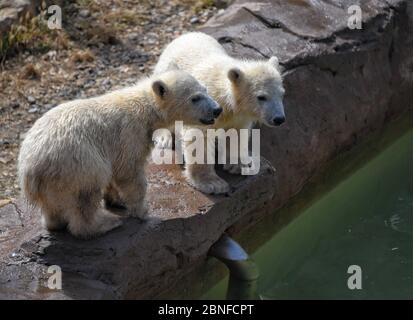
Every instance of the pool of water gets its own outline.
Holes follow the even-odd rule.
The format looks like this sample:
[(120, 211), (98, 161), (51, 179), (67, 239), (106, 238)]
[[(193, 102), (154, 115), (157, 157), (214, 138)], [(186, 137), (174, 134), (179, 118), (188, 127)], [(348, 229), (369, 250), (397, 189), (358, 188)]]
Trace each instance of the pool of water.
[[(262, 299), (413, 299), (413, 129), (409, 129), (379, 153), (341, 181), (305, 209), (294, 219), (263, 244), (254, 249), (251, 255), (258, 265), (261, 273), (258, 283), (258, 293)], [(361, 268), (361, 289), (350, 290), (348, 286), (348, 267), (355, 264)], [(216, 285), (202, 297), (206, 299), (225, 299), (227, 277)]]

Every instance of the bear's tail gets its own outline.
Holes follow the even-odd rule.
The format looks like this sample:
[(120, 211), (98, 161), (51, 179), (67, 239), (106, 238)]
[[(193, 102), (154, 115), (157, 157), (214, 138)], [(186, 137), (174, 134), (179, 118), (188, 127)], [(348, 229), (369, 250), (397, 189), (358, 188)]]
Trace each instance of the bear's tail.
[(43, 194), (42, 189), (43, 181), (42, 174), (29, 169), (30, 170), (23, 170), (23, 172), (19, 172), (19, 183), (26, 202), (29, 205), (33, 207), (37, 207), (41, 205), (43, 201)]

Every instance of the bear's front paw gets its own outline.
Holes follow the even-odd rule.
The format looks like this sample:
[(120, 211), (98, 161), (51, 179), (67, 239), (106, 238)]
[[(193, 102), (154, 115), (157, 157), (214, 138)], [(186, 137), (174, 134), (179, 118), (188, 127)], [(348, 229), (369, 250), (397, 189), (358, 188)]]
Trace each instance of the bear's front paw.
[(141, 220), (145, 220), (147, 219), (148, 211), (147, 205), (146, 203), (143, 203), (141, 204), (128, 207), (127, 213), (128, 211), (128, 216), (141, 219)]
[(243, 174), (248, 175), (252, 173), (250, 172), (256, 172), (252, 174), (258, 173), (254, 170), (253, 169), (257, 167), (255, 167), (253, 162), (246, 164), (242, 163), (232, 164), (225, 164), (223, 165), (223, 169), (231, 174), (238, 175)]
[(228, 172), (232, 174), (236, 174), (237, 175), (241, 174), (243, 166), (242, 164), (227, 164), (227, 163), (223, 165), (223, 169)]
[(126, 207), (123, 201), (119, 199), (116, 199), (116, 200), (110, 197), (105, 195), (104, 200), (105, 208), (111, 211), (123, 211), (127, 208)]
[(103, 199), (104, 199), (105, 208), (111, 211), (122, 211), (126, 210), (126, 206), (124, 202), (121, 198), (117, 189), (111, 184), (110, 184), (105, 191)]
[(203, 175), (202, 178), (194, 176), (188, 176), (187, 179), (190, 184), (197, 189), (202, 192), (208, 194), (222, 194), (226, 193), (230, 191), (230, 187), (228, 183), (217, 175)]

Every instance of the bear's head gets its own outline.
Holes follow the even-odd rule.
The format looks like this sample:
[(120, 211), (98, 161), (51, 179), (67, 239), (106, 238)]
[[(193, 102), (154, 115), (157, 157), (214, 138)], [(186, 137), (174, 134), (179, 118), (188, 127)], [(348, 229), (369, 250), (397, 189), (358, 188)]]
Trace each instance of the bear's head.
[(231, 83), (233, 97), (235, 101), (234, 108), (239, 108), (233, 113), (246, 115), (254, 120), (265, 124), (269, 126), (277, 126), (282, 124), (285, 120), (285, 116), (283, 102), (283, 98), (285, 91), (283, 87), (281, 73), (279, 63), (277, 57), (272, 57), (267, 61), (246, 61), (238, 66), (229, 69), (227, 75)]
[(186, 124), (191, 125), (198, 125), (202, 124), (207, 125), (213, 124), (216, 118), (221, 114), (222, 110), (218, 103), (209, 96), (205, 87), (200, 84), (195, 78), (188, 73), (177, 69), (173, 69), (159, 75), (152, 83), (152, 88), (158, 104), (164, 115), (167, 122), (172, 123), (175, 121), (182, 121)]

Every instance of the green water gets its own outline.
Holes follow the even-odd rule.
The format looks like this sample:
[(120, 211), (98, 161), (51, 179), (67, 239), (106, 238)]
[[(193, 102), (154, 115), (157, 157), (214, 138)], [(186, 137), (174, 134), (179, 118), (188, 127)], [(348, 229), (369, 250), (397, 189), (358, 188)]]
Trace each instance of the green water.
[[(258, 285), (259, 294), (265, 299), (413, 299), (413, 130), (409, 130), (384, 150), (326, 193), (268, 241), (256, 249), (251, 256), (258, 264), (261, 274)], [(350, 276), (347, 272), (350, 265), (358, 265), (361, 269), (362, 290), (350, 290), (346, 284)], [(224, 279), (202, 297), (208, 299), (225, 299), (227, 279)]]

